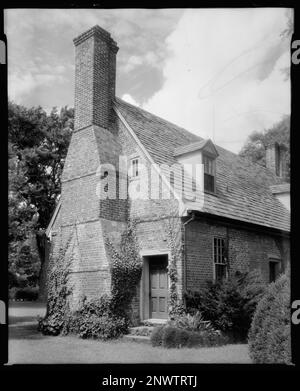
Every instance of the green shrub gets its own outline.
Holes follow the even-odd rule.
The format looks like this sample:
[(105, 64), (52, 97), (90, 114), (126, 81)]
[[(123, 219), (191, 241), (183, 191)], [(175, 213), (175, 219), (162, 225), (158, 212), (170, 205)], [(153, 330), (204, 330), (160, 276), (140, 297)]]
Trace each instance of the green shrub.
[(290, 289), (289, 276), (283, 275), (274, 283), (270, 284), (269, 288), (264, 296), (258, 304), (254, 315), (249, 335), (249, 349), (251, 359), (256, 363), (291, 363), (290, 330)]
[(79, 336), (82, 338), (95, 338), (105, 340), (115, 338), (117, 338), (128, 331), (128, 326), (126, 320), (122, 318), (110, 315), (103, 315), (99, 317), (96, 315), (91, 315), (89, 316), (83, 316), (79, 318)]
[(168, 348), (194, 347), (201, 346), (211, 346), (222, 345), (227, 343), (227, 339), (220, 332), (216, 331), (202, 331), (200, 332), (188, 330), (170, 325), (164, 325), (166, 326), (161, 326), (154, 329), (150, 337), (152, 346), (160, 346)]
[(162, 337), (163, 331), (165, 326), (157, 326), (159, 327), (155, 327), (152, 332), (150, 338), (152, 346), (161, 346), (162, 344)]
[[(166, 326), (163, 331), (162, 336), (162, 346), (164, 347), (171, 348), (175, 348), (180, 347), (180, 334), (179, 336), (181, 330), (171, 326)], [(188, 342), (186, 341), (181, 341), (186, 343)]]
[(60, 334), (62, 329), (62, 325), (60, 320), (59, 317), (51, 316), (51, 317), (39, 319), (38, 324), (38, 331), (42, 332), (42, 334), (56, 336)]
[(112, 311), (111, 297), (106, 294), (104, 294), (98, 298), (94, 298), (88, 299), (84, 298), (77, 312), (81, 314), (82, 315), (92, 315), (94, 314), (98, 316), (102, 316), (102, 315), (111, 313)]
[(184, 313), (181, 315), (176, 316), (173, 320), (169, 321), (168, 324), (178, 328), (187, 330), (192, 331), (214, 331), (214, 328), (212, 326), (210, 321), (205, 321), (202, 315), (199, 311), (197, 311), (192, 315), (188, 313)]
[(104, 340), (113, 338), (117, 338), (121, 335), (127, 333), (128, 329), (128, 322), (125, 318), (113, 314), (111, 310), (112, 305), (111, 301), (111, 297), (107, 295), (103, 295), (96, 299), (84, 299), (77, 311), (75, 311), (66, 316), (63, 329), (63, 334), (75, 334), (82, 338), (96, 338)]
[(198, 311), (202, 313), (204, 319), (208, 320), (214, 328), (222, 331), (235, 340), (245, 340), (247, 337), (254, 311), (259, 300), (265, 291), (266, 285), (261, 276), (260, 271), (253, 271), (248, 273), (243, 273), (237, 272), (228, 279), (221, 282), (212, 283), (208, 282), (201, 290), (194, 292), (189, 292), (185, 295), (187, 308), (187, 311), (192, 314)]
[(11, 288), (9, 292), (10, 294), (10, 299), (19, 300), (30, 301), (34, 301), (38, 299), (38, 294), (39, 290), (38, 287), (26, 287), (22, 288)]
[(70, 312), (68, 301), (68, 297), (72, 292), (72, 287), (69, 280), (70, 272), (70, 266), (72, 262), (72, 256), (67, 256), (68, 249), (70, 248), (70, 253), (73, 254), (72, 236), (71, 234), (65, 244), (62, 242), (62, 237), (57, 254), (53, 254), (53, 247), (50, 255), (49, 266), (49, 271), (47, 277), (47, 289), (48, 293), (46, 314), (44, 318), (40, 319), (38, 323), (38, 330), (47, 335), (58, 335), (63, 331), (65, 324)]

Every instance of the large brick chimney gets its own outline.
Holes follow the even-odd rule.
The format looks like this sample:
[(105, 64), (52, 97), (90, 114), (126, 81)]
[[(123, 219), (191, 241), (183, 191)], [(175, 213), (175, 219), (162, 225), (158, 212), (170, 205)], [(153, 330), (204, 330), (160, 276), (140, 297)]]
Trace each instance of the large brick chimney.
[(96, 125), (108, 129), (112, 110), (112, 102), (115, 96), (116, 64), (116, 56), (118, 49), (116, 42), (111, 37), (110, 33), (96, 25), (76, 38), (74, 39), (75, 51), (75, 130), (77, 130), (92, 125)]
[(113, 164), (118, 173), (118, 161), (122, 150), (118, 135), (114, 130), (116, 118), (113, 108), (113, 100), (115, 96), (116, 58), (118, 48), (108, 32), (96, 25), (75, 39), (75, 126), (71, 139), (62, 174), (61, 206), (59, 216), (57, 237), (53, 239), (52, 248), (58, 250), (61, 242), (67, 250), (67, 255), (72, 261), (70, 267), (70, 281), (72, 285), (72, 294), (70, 298), (70, 305), (75, 306), (79, 303), (81, 295), (88, 297), (99, 297), (104, 293), (110, 293), (111, 285), (110, 260), (106, 244), (107, 236), (117, 245), (126, 226), (127, 210), (127, 200), (111, 199), (100, 199), (98, 191), (100, 180), (99, 169), (102, 164)]

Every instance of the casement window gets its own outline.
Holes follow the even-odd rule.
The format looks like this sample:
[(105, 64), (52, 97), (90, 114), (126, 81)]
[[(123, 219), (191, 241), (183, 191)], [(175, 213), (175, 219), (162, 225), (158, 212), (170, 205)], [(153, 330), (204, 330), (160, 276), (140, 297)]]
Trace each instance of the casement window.
[(227, 278), (227, 258), (225, 240), (226, 239), (214, 237), (213, 242), (213, 250), (214, 272), (214, 281), (220, 281), (226, 278)]
[(215, 193), (215, 166), (215, 159), (212, 158), (204, 154), (203, 154), (204, 174), (204, 191)]
[(131, 177), (133, 178), (137, 178), (139, 175), (139, 159), (137, 158), (135, 158), (131, 160)]
[(280, 272), (280, 262), (276, 260), (272, 260), (270, 261), (269, 262), (269, 281), (270, 283), (275, 281), (277, 278)]

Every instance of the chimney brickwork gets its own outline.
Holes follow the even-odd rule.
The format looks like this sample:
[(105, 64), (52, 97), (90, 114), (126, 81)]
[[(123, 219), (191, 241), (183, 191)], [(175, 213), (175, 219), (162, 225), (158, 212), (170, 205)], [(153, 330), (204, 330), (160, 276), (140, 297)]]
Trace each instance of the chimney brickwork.
[(98, 26), (94, 27), (74, 39), (75, 51), (75, 131), (91, 125), (96, 125), (108, 129), (112, 113), (112, 105), (115, 94), (116, 66), (116, 56), (118, 49), (116, 42), (111, 37), (109, 33)]
[(286, 177), (287, 173), (287, 168), (286, 164), (285, 153), (286, 147), (275, 142), (266, 146), (266, 167), (270, 170), (276, 175), (283, 178)]

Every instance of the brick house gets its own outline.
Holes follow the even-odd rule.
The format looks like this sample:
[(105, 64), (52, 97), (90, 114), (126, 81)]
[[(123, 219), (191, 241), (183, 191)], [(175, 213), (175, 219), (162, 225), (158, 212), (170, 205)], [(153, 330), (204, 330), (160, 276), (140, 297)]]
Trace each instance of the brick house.
[[(282, 178), (284, 171), (279, 145), (268, 147), (266, 156), (267, 168), (250, 162), (161, 118), (123, 101), (115, 96), (116, 58), (118, 47), (108, 32), (96, 25), (75, 39), (75, 125), (63, 171), (61, 197), (46, 233), (53, 251), (57, 251), (60, 243), (72, 243), (72, 279), (74, 287), (73, 303), (83, 294), (89, 297), (98, 297), (102, 294), (110, 292), (111, 282), (109, 254), (104, 237), (109, 237), (117, 247), (129, 220), (135, 220), (139, 250), (143, 265), (142, 277), (132, 306), (134, 321), (168, 317), (168, 304), (169, 286), (168, 265), (172, 253), (167, 233), (171, 223), (176, 235), (176, 245), (180, 255), (176, 263), (178, 279), (177, 286), (178, 297), (182, 300), (184, 291), (197, 289), (208, 280), (225, 278), (236, 270), (244, 271), (259, 268), (267, 281), (274, 280), (277, 274), (284, 269), (289, 261), (289, 231), (290, 223), (289, 200), (289, 186)], [(100, 194), (114, 190), (115, 197), (99, 197), (99, 183), (109, 177), (109, 167), (115, 167), (117, 180), (112, 184), (108, 181), (104, 187), (100, 187)], [(201, 192), (195, 196), (195, 184), (191, 174), (185, 166), (191, 167), (200, 163), (200, 174)], [(184, 192), (174, 179), (179, 172), (189, 179), (184, 184)], [(133, 197), (142, 189), (146, 190), (143, 197)], [(145, 177), (151, 184), (151, 188), (145, 185)], [(128, 196), (130, 186), (135, 192)], [(166, 190), (170, 197), (164, 197)], [(124, 183), (129, 186), (124, 190)]]

